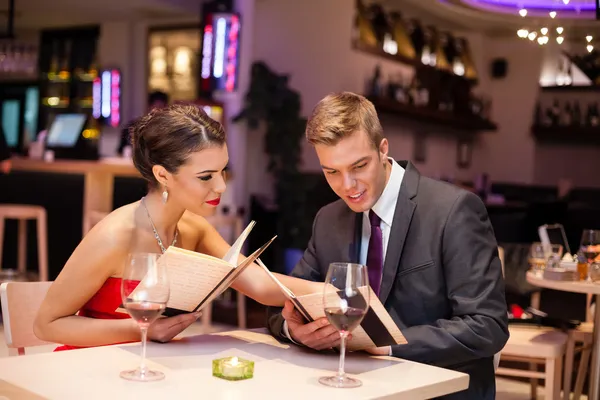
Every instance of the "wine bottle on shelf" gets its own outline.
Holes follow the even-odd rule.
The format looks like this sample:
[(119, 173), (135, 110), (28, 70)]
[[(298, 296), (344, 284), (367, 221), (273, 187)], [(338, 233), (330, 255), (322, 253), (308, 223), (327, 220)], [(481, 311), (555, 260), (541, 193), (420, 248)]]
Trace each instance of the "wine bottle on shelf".
[(544, 125), (544, 118), (542, 108), (540, 102), (538, 101), (535, 108), (534, 119), (534, 125), (536, 126), (540, 126)]
[(570, 86), (571, 86), (573, 82), (572, 67), (572, 63), (568, 61), (568, 65), (567, 70), (565, 76), (565, 85)]
[(582, 116), (580, 106), (578, 101), (574, 101), (573, 113), (573, 117), (572, 121), (573, 125), (577, 126), (581, 126), (582, 124)]
[(87, 73), (90, 77), (92, 79), (96, 78), (98, 75), (98, 69), (97, 56), (95, 52), (94, 55), (90, 64), (88, 68)]
[(391, 23), (392, 36), (395, 41), (397, 45), (398, 54), (412, 60), (416, 57), (416, 53), (408, 33), (406, 29), (406, 24), (403, 18), (401, 13), (397, 11), (392, 11), (389, 15)]
[(600, 116), (598, 110), (597, 103), (589, 103), (588, 106), (586, 120), (586, 125), (590, 127), (597, 127), (600, 123)]
[(50, 79), (54, 79), (58, 74), (59, 70), (58, 51), (58, 47), (57, 42), (53, 42), (52, 48), (52, 52), (50, 60), (50, 63), (48, 71), (48, 78)]
[(59, 73), (59, 75), (62, 79), (67, 80), (70, 78), (70, 66), (71, 46), (71, 42), (67, 41), (65, 45), (65, 53), (63, 56)]
[(450, 63), (449, 63), (444, 50), (447, 44), (448, 40), (448, 35), (440, 32), (436, 29), (432, 27), (432, 30), (434, 34), (436, 44), (435, 49), (435, 57), (438, 69), (445, 71), (451, 71)]
[(478, 75), (475, 66), (470, 48), (468, 42), (465, 38), (457, 38), (458, 42), (460, 45), (461, 50), (461, 54), (460, 58), (464, 66), (464, 76), (468, 79), (477, 79)]
[(557, 86), (561, 86), (565, 85), (565, 74), (563, 68), (564, 64), (562, 59), (559, 59), (555, 82)]
[(559, 103), (557, 99), (555, 99), (553, 103), (553, 105), (551, 109), (551, 125), (554, 126), (558, 126), (560, 122), (560, 119), (561, 111)]
[(362, 43), (372, 47), (376, 47), (378, 45), (376, 37), (370, 20), (369, 20), (367, 8), (364, 4), (362, 0), (356, 0), (356, 14), (353, 35), (355, 39)]
[(419, 21), (415, 19), (410, 19), (410, 36), (417, 58), (421, 59), (423, 51), (425, 44), (425, 39), (423, 30), (421, 25)]
[(424, 65), (435, 66), (437, 62), (436, 61), (435, 49), (434, 47), (432, 31), (427, 27), (423, 29), (423, 35), (424, 43), (421, 55), (421, 61)]
[(562, 110), (560, 118), (560, 124), (564, 126), (571, 126), (573, 119), (571, 104), (569, 101), (567, 101), (564, 109)]

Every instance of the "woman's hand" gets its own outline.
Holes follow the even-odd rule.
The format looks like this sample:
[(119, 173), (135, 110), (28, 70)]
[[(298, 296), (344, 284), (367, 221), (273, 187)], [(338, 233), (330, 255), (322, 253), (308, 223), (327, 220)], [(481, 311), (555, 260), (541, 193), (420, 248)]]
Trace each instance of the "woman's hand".
[(200, 311), (194, 313), (182, 314), (173, 317), (161, 318), (151, 324), (148, 330), (148, 339), (158, 342), (165, 343), (171, 340), (197, 320), (201, 315)]

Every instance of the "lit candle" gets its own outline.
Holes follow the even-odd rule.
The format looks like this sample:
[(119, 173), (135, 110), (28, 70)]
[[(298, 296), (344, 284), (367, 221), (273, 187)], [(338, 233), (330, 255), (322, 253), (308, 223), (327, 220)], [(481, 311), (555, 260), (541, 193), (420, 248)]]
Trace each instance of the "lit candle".
[(228, 380), (239, 380), (251, 378), (253, 377), (254, 366), (254, 362), (238, 358), (239, 357), (228, 357), (220, 359), (213, 360), (213, 376)]

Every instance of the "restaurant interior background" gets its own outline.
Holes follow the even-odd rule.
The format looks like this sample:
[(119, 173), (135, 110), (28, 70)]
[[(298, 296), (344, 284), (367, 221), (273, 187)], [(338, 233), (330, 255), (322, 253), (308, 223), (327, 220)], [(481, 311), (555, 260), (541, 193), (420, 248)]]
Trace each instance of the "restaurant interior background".
[[(35, 156), (37, 134), (50, 128), (57, 115), (79, 113), (87, 116), (73, 149), (55, 149), (54, 159), (116, 157), (122, 127), (145, 112), (148, 92), (165, 90), (173, 101), (196, 102), (226, 125), (232, 174), (220, 212), (239, 213), (258, 222), (248, 245), (253, 249), (277, 232), (281, 238), (262, 258), (273, 271), (287, 271), (307, 241), (316, 210), (336, 198), (324, 181), (314, 150), (304, 142), (302, 129), (288, 129), (300, 126), (314, 105), (329, 92), (347, 90), (370, 96), (377, 108), (394, 158), (412, 160), (422, 174), (470, 188), (484, 197), (499, 242), (507, 248), (506, 272), (508, 301), (524, 301), (531, 289), (524, 280), (529, 245), (537, 239), (537, 226), (546, 223), (563, 223), (572, 249), (577, 249), (582, 229), (600, 227), (600, 142), (598, 105), (600, 57), (596, 44), (600, 34), (594, 0), (536, 1), (545, 6), (523, 13), (517, 0), (396, 0), (244, 0), (215, 2), (190, 0), (75, 1), (11, 0), (0, 5), (0, 19), (9, 21), (11, 3), (15, 5), (12, 31), (7, 21), (0, 44), (0, 107), (3, 127), (16, 157)], [(0, 203), (37, 204), (47, 208), (50, 279), (54, 279), (81, 238), (84, 180), (82, 175), (15, 169), (9, 175), (0, 175)], [(115, 177), (112, 208), (140, 199), (146, 187), (138, 177)], [(2, 266), (15, 266), (17, 257), (17, 223), (9, 220), (3, 242)], [(251, 130), (252, 111), (244, 107), (249, 103), (268, 108), (283, 123), (268, 130), (263, 123)], [(583, 305), (583, 295), (557, 295), (543, 298), (555, 315), (579, 318), (581, 313), (556, 306), (566, 300)], [(37, 270), (34, 225), (28, 231), (28, 269)], [(248, 320), (249, 326), (264, 326), (264, 314), (258, 313)], [(269, 160), (281, 160), (272, 174), (268, 169)], [(236, 319), (231, 313), (215, 313), (215, 318)], [(290, 102), (274, 105), (278, 95)]]

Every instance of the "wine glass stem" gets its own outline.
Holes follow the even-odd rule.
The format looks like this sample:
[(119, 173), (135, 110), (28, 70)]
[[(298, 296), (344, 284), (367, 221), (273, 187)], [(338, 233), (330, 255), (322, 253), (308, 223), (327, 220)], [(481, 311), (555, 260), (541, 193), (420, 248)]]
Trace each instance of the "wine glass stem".
[(146, 373), (147, 372), (146, 361), (146, 349), (147, 335), (148, 327), (140, 327), (141, 333), (142, 350), (140, 367), (140, 371), (142, 375)]
[(338, 375), (337, 376), (340, 381), (344, 380), (345, 376), (344, 366), (345, 362), (346, 343), (346, 339), (348, 335), (348, 331), (343, 331), (339, 333), (341, 337), (340, 352), (340, 359), (339, 364)]

